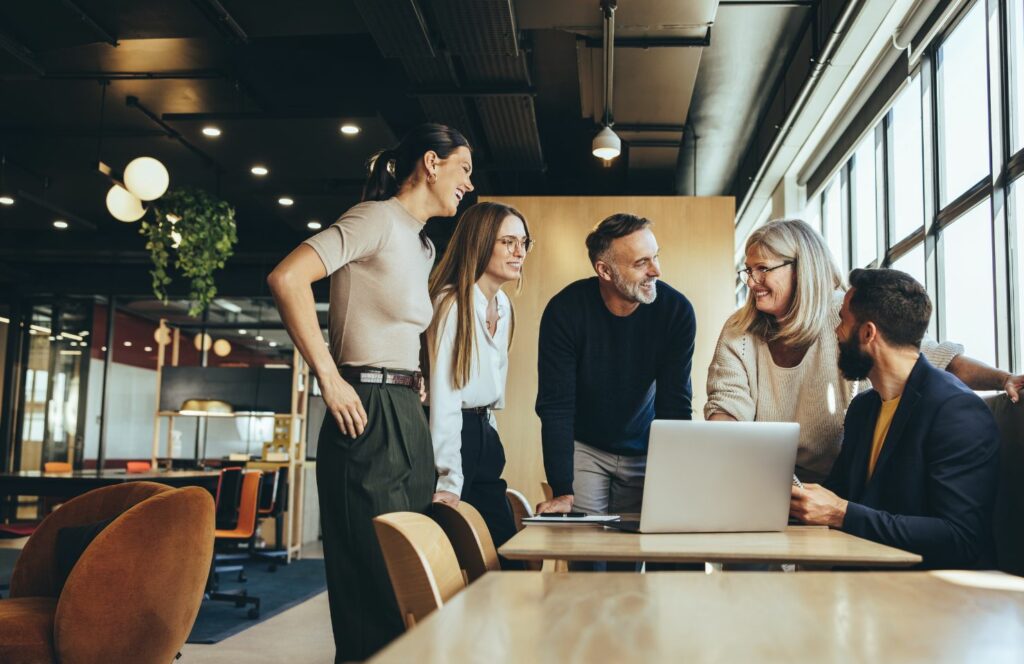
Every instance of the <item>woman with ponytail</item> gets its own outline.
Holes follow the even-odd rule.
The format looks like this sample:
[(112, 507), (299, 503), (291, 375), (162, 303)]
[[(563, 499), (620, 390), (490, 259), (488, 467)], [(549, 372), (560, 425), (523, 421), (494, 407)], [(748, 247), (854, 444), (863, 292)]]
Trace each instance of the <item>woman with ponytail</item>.
[[(372, 524), (373, 517), (393, 511), (427, 511), (434, 490), (435, 468), (428, 426), (420, 403), (419, 340), (433, 317), (427, 280), (435, 258), (434, 247), (421, 231), (429, 217), (453, 217), (463, 196), (471, 190), (472, 155), (467, 141), (458, 131), (442, 125), (424, 123), (405, 136), (398, 146), (372, 156), (362, 202), (345, 212), (334, 224), (301, 244), (275, 268), (267, 279), (287, 331), (317, 378), (328, 413), (319, 436), (317, 476), (326, 571), (337, 661), (366, 660), (404, 630)], [(315, 310), (312, 283), (330, 275), (329, 345), (325, 346)]]
[[(524, 260), (532, 245), (527, 223), (520, 211), (499, 203), (479, 203), (466, 210), (460, 219), (447, 250), (430, 281), (430, 294), (435, 304), (434, 315), (426, 336), (430, 353), (430, 426), (438, 478), (434, 501), (456, 506), (461, 498), (476, 508), (483, 516), (496, 547), (504, 544), (516, 531), (505, 493), (507, 487), (501, 475), (506, 461), (492, 410), (503, 408), (509, 351), (514, 329), (512, 302), (500, 288), (513, 280), (521, 288)], [(515, 567), (503, 559), (503, 568)]]

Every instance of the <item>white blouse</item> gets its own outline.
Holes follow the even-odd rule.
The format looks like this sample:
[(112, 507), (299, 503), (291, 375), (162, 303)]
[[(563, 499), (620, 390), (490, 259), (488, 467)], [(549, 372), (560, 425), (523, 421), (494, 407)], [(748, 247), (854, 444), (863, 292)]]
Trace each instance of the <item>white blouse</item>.
[[(438, 326), (436, 347), (431, 349), (429, 402), (430, 406), (430, 430), (438, 475), (437, 490), (461, 495), (464, 481), (461, 458), (462, 409), (486, 406), (495, 409), (503, 409), (508, 363), (508, 349), (511, 319), (511, 304), (506, 294), (500, 289), (496, 295), (498, 314), (497, 329), (492, 338), (486, 324), (488, 300), (478, 286), (474, 286), (475, 332), (474, 349), (469, 379), (463, 387), (457, 390), (452, 387), (452, 367), (457, 320), (457, 304), (452, 302), (445, 318)], [(489, 416), (491, 426), (497, 426), (492, 412)], [(440, 296), (435, 303), (435, 309), (440, 301)]]

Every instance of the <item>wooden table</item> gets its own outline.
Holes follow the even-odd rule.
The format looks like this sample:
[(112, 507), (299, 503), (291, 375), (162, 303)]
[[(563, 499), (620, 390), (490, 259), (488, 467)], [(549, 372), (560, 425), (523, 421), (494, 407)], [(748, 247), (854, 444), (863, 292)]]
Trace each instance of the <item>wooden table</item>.
[[(866, 572), (785, 574), (766, 572), (706, 575), (698, 572), (559, 574), (520, 572), (487, 574), (372, 659), (372, 663), (534, 662), (783, 662), (929, 662), (1011, 662), (1019, 664), (1024, 653), (1024, 579), (995, 573), (959, 572), (951, 579), (938, 572)], [(987, 589), (964, 584), (1007, 583), (1012, 589)]]
[(909, 567), (922, 561), (920, 556), (823, 527), (805, 526), (790, 526), (783, 532), (761, 533), (637, 534), (590, 526), (527, 526), (498, 550), (506, 558), (518, 560), (621, 561), (627, 562), (644, 561), (691, 563), (751, 563), (780, 564), (791, 563), (861, 567)]

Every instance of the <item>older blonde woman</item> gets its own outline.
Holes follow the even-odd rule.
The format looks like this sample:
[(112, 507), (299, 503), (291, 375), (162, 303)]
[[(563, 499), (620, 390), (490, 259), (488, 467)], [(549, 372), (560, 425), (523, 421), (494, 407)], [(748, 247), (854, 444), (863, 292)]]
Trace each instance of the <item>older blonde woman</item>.
[[(747, 302), (724, 325), (709, 369), (705, 418), (710, 420), (791, 421), (801, 424), (796, 473), (803, 481), (820, 482), (827, 476), (841, 447), (844, 416), (852, 398), (868, 386), (865, 381), (847, 381), (839, 371), (836, 334), (845, 283), (821, 235), (801, 220), (777, 220), (758, 228), (745, 243), (745, 269), (740, 272), (750, 288)], [(921, 351), (934, 366), (950, 371), (974, 389), (1005, 389), (1013, 401), (1024, 384), (1024, 376), (1014, 376), (963, 356), (963, 346), (950, 342), (938, 343), (926, 338)]]

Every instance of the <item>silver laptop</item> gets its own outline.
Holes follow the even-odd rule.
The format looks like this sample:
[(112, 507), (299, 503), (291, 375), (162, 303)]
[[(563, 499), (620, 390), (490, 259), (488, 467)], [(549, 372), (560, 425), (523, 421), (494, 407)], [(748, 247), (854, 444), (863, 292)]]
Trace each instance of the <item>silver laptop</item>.
[(640, 521), (610, 523), (605, 526), (645, 533), (730, 532), (780, 531), (787, 527), (792, 481), (799, 438), (799, 423), (692, 421), (656, 420), (652, 423)]

